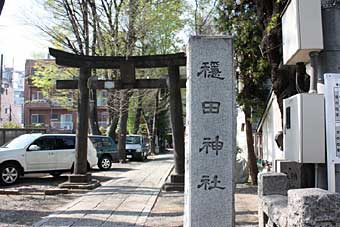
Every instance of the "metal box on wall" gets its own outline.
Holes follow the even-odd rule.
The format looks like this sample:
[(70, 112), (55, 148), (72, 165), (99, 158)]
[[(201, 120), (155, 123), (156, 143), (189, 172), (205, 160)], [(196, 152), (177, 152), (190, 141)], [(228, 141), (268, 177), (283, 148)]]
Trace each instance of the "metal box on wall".
[(284, 126), (284, 149), (285, 159), (302, 163), (325, 163), (325, 139), (324, 106), (324, 96), (321, 94), (315, 94), (301, 93), (288, 98), (284, 99), (283, 108), (284, 113), (283, 118)]
[(282, 29), (283, 51), (283, 63), (289, 65), (293, 65), (299, 62), (309, 62), (309, 53), (313, 51), (319, 51), (323, 49), (323, 34), (322, 30), (321, 7), (321, 0), (292, 0), (286, 8), (282, 17)]

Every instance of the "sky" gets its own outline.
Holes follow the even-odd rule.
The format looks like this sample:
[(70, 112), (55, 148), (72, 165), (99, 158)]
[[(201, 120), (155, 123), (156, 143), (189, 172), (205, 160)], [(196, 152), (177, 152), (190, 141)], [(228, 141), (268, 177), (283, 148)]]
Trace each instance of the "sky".
[(4, 54), (4, 67), (14, 67), (15, 70), (24, 70), (26, 59), (32, 58), (33, 55), (38, 53), (44, 56), (47, 56), (49, 45), (46, 38), (40, 33), (40, 31), (33, 26), (28, 24), (27, 19), (33, 12), (39, 8), (33, 6), (36, 4), (34, 0), (6, 0), (4, 7), (0, 16), (0, 54)]

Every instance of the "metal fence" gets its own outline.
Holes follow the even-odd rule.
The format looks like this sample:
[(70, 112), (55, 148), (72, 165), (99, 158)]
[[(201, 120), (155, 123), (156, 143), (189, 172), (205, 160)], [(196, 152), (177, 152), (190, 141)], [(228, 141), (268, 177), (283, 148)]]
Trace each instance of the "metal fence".
[(0, 128), (0, 145), (2, 145), (8, 142), (14, 138), (19, 136), (23, 134), (32, 133), (46, 133), (46, 129), (42, 128)]

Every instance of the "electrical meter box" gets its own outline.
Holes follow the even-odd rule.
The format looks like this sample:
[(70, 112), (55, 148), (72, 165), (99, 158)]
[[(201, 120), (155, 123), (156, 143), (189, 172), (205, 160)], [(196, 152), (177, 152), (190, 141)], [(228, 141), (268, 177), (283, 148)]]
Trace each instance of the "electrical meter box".
[(283, 60), (284, 64), (290, 65), (294, 65), (299, 62), (309, 62), (309, 53), (313, 51), (319, 51), (323, 49), (323, 37), (321, 13), (321, 0), (291, 0), (289, 4), (285, 9), (284, 13), (282, 17), (282, 30), (283, 52)]
[(295, 161), (301, 163), (325, 163), (325, 138), (324, 105), (324, 94), (315, 94), (301, 93), (285, 99), (283, 104), (284, 116), (283, 114), (284, 128), (284, 152), (286, 160)]

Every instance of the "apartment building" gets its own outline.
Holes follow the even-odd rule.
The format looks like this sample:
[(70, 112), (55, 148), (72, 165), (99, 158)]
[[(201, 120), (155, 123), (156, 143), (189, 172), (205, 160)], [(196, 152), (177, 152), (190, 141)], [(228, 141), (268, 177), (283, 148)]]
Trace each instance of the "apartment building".
[(1, 83), (1, 97), (0, 102), (1, 106), (0, 111), (0, 125), (7, 122), (12, 122), (18, 125), (23, 125), (24, 121), (23, 120), (23, 115), (24, 93), (24, 72), (22, 71), (15, 70), (11, 67), (4, 67)]
[[(69, 91), (67, 95), (70, 101), (67, 105), (60, 106), (55, 100), (51, 100), (47, 97), (45, 97), (43, 92), (33, 84), (31, 77), (35, 72), (34, 65), (38, 62), (54, 63), (54, 60), (48, 59), (42, 60), (26, 60), (25, 71), (25, 78), (24, 97), (25, 101), (24, 108), (24, 122), (25, 126), (38, 126), (46, 128), (48, 132), (55, 133), (75, 133), (77, 120), (77, 111), (74, 104), (74, 100), (76, 100), (76, 92), (72, 90)], [(102, 90), (97, 92), (98, 94), (97, 100), (98, 110), (98, 120), (100, 126), (106, 128), (108, 125), (109, 117), (107, 109), (107, 91)]]

